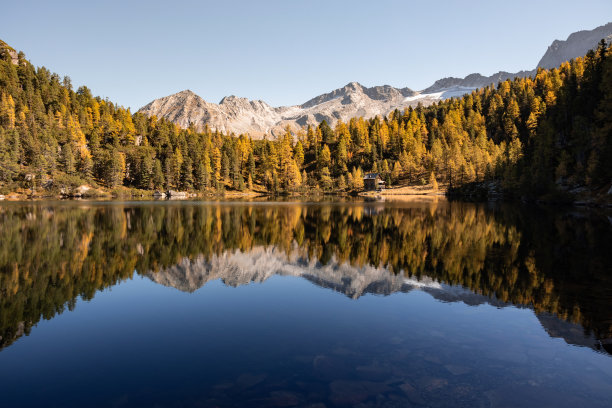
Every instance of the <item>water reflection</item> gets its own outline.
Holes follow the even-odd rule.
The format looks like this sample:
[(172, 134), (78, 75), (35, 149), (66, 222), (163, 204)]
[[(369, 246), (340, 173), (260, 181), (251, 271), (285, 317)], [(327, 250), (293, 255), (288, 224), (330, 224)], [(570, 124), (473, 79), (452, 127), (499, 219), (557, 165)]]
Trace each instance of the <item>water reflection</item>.
[(274, 275), (297, 276), (355, 299), (366, 293), (385, 295), (423, 289), (440, 300), (501, 306), (512, 304), (534, 309), (547, 332), (572, 344), (612, 351), (612, 279), (609, 253), (612, 234), (608, 217), (592, 212), (559, 212), (511, 207), (488, 208), (482, 205), (444, 202), (433, 204), (402, 205), (368, 203), (326, 204), (287, 203), (278, 205), (246, 203), (200, 205), (195, 203), (133, 204), (11, 204), (0, 205), (0, 345), (5, 348), (42, 320), (74, 308), (78, 297), (90, 300), (96, 292), (138, 274), (189, 293), (218, 278), (231, 287), (264, 280)]

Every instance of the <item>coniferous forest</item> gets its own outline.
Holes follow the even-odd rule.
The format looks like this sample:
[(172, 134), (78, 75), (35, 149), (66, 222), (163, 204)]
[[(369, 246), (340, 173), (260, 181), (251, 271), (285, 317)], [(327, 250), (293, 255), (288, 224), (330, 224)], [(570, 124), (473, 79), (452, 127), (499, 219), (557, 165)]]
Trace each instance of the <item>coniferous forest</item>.
[(254, 141), (247, 135), (224, 134), (210, 129), (180, 128), (168, 120), (145, 116), (93, 95), (87, 87), (73, 88), (70, 79), (34, 66), (4, 43), (0, 41), (0, 195), (16, 191), (53, 192), (88, 185), (109, 191), (120, 189), (160, 190), (167, 189), (215, 193), (231, 190), (275, 193), (304, 192), (351, 192), (363, 189), (363, 173), (379, 172), (388, 185), (442, 183), (455, 193), (473, 192), (478, 186), (494, 184), (509, 196), (533, 197), (556, 196), (578, 191), (599, 195), (608, 191), (612, 177), (612, 51), (603, 40), (595, 51), (550, 70), (539, 69), (535, 77), (510, 80), (426, 107), (420, 106), (390, 113), (387, 117), (353, 118), (348, 123), (338, 122), (333, 128), (326, 122), (297, 131), (289, 129), (280, 137)]

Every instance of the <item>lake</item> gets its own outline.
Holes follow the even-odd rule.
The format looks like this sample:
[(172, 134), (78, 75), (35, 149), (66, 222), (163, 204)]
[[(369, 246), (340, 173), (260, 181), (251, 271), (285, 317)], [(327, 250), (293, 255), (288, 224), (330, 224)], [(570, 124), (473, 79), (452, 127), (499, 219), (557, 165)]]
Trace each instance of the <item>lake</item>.
[(104, 202), (1, 202), (0, 207), (0, 407), (485, 407), (612, 407), (612, 212), (603, 210), (555, 209), (515, 205), (472, 204), (439, 200), (430, 202), (208, 202), (186, 201)]

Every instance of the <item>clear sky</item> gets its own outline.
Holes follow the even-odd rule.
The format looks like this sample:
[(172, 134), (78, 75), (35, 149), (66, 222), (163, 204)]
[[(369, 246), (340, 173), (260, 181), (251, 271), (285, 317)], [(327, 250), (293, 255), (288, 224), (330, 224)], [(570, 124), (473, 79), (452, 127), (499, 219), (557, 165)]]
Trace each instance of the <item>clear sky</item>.
[(70, 76), (74, 86), (87, 85), (93, 93), (135, 110), (154, 99), (189, 88), (210, 102), (218, 102), (224, 95), (234, 95), (263, 100), (275, 106), (296, 104), (354, 81), (370, 86), (387, 84), (419, 90), (446, 76), (463, 76), (475, 72), (489, 75), (500, 70), (513, 72), (534, 68), (553, 39), (565, 39), (574, 31), (595, 28), (612, 20), (612, 0), (400, 1), (298, 1), (294, 0), (274, 1), (182, 1), (178, 0), (118, 1), (49, 1), (5, 0), (1, 7), (0, 38), (25, 54), (37, 66), (43, 65), (62, 76)]

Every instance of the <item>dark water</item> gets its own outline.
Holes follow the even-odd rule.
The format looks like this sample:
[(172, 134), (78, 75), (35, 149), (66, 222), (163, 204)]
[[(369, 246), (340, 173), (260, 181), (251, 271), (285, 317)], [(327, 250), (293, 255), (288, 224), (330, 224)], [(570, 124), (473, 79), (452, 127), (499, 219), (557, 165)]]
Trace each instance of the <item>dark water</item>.
[(209, 203), (179, 202), (110, 203), (0, 203), (0, 407), (7, 407), (409, 407), (612, 407), (612, 217), (605, 212), (477, 205), (441, 202), (428, 204), (358, 203)]

